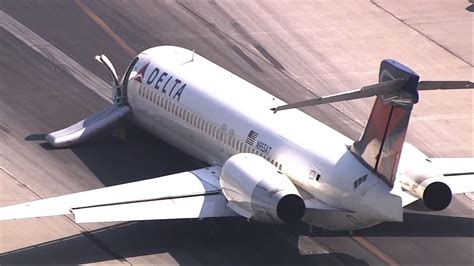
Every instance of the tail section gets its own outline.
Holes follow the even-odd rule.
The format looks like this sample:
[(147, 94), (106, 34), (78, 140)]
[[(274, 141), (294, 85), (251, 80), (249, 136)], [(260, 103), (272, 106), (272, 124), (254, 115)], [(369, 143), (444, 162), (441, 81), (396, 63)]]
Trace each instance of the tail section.
[(380, 83), (392, 80), (401, 79), (405, 80), (399, 90), (394, 90), (390, 93), (378, 95), (375, 102), (365, 129), (360, 139), (352, 145), (351, 151), (382, 177), (391, 185), (394, 183), (398, 166), (400, 156), (405, 138), (410, 117), (413, 105), (417, 103), (419, 99), (418, 92), (418, 86), (419, 76), (409, 68), (393, 60), (383, 60), (380, 66), (379, 81)]
[(311, 99), (279, 106), (269, 109), (275, 113), (284, 110), (351, 100), (376, 96), (376, 100), (365, 129), (360, 139), (352, 145), (351, 150), (357, 157), (390, 185), (394, 184), (400, 156), (405, 138), (412, 108), (419, 101), (418, 90), (429, 90), (474, 89), (474, 83), (470, 81), (419, 81), (419, 76), (409, 68), (394, 60), (383, 60), (380, 66), (379, 83), (365, 86), (360, 89)]

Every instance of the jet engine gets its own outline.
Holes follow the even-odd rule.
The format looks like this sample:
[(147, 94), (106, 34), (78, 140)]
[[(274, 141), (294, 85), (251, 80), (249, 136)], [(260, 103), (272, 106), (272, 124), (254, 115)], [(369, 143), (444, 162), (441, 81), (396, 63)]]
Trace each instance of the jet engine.
[(429, 209), (435, 211), (439, 211), (444, 209), (448, 207), (451, 202), (452, 198), (452, 194), (451, 190), (448, 185), (443, 182), (441, 177), (437, 176), (430, 177), (415, 171), (414, 172), (412, 168), (408, 173), (404, 173), (404, 177), (402, 178), (401, 183), (402, 188), (411, 192), (415, 194), (422, 199), (425, 206)]
[(232, 156), (226, 161), (222, 169), (220, 181), (223, 193), (228, 201), (228, 206), (234, 211), (247, 218), (263, 222), (295, 223), (303, 218), (305, 210), (305, 204), (296, 188), (286, 175), (281, 172), (273, 165), (261, 157), (253, 154), (243, 153)]
[(427, 156), (413, 146), (405, 144), (404, 149), (404, 153), (410, 153), (411, 155), (406, 157), (411, 158), (410, 162), (404, 162), (409, 165), (403, 172), (400, 178), (400, 183), (402, 188), (416, 195), (422, 199), (425, 207), (434, 211), (439, 211), (448, 207), (452, 199), (452, 192), (450, 188), (443, 180), (443, 174), (439, 172), (437, 168), (431, 162)]

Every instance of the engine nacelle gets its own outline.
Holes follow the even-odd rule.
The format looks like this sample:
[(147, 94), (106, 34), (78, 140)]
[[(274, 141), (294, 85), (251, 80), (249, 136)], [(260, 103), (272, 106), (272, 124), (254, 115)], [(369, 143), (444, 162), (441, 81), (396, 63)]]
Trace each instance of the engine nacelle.
[(435, 211), (439, 211), (444, 209), (448, 207), (451, 202), (452, 198), (452, 194), (451, 190), (448, 185), (443, 182), (440, 177), (420, 178), (414, 178), (409, 175), (404, 177), (401, 181), (401, 185), (404, 189), (409, 191), (415, 194), (419, 197), (423, 199), (424, 205), (429, 209)]
[(415, 194), (423, 199), (424, 206), (431, 210), (436, 211), (442, 210), (448, 207), (452, 199), (452, 193), (450, 187), (442, 181), (443, 176), (432, 164), (429, 159), (427, 161), (427, 156), (411, 145), (404, 145), (404, 152), (410, 153), (411, 162), (406, 162), (407, 166), (400, 179), (400, 183), (403, 189)]
[(245, 217), (264, 222), (274, 222), (293, 223), (297, 222), (303, 218), (305, 210), (305, 204), (299, 193), (294, 185), (287, 176), (282, 173), (273, 165), (261, 157), (253, 154), (243, 153), (232, 156), (226, 161), (222, 169), (220, 181), (223, 193), (226, 198), (229, 202), (229, 206), (232, 210)]

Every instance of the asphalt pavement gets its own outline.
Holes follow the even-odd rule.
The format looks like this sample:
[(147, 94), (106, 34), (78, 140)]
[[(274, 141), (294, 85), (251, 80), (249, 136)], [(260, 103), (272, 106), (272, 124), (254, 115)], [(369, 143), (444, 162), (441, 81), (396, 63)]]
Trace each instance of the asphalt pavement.
[[(122, 73), (136, 52), (158, 45), (176, 45), (191, 49), (288, 102), (354, 89), (376, 82), (379, 62), (385, 58), (395, 58), (412, 67), (424, 80), (443, 79), (472, 79), (472, 9), (466, 1), (417, 2), (409, 1), (313, 1), (304, 2), (266, 1), (27, 1), (0, 1), (1, 18), (0, 45), (0, 206), (7, 205), (200, 168), (203, 164), (128, 123), (122, 125), (126, 133), (124, 140), (111, 137), (111, 132), (105, 132), (91, 141), (69, 149), (52, 150), (43, 140), (45, 134), (72, 124), (110, 104), (107, 72), (94, 59), (95, 54), (106, 54), (116, 66), (118, 73)], [(435, 214), (406, 210), (404, 223), (386, 223), (350, 234), (330, 232), (300, 224), (293, 226), (268, 225), (237, 219), (224, 219), (107, 223), (76, 225), (68, 216), (0, 222), (0, 264), (30, 263), (205, 264), (442, 264), (474, 264), (474, 253), (472, 194), (457, 195), (448, 209)], [(474, 157), (473, 91), (423, 92), (411, 119), (408, 140), (433, 157)], [(304, 109), (307, 113), (352, 138), (359, 138), (374, 100), (368, 99)], [(90, 73), (90, 78), (80, 78), (79, 73)]]

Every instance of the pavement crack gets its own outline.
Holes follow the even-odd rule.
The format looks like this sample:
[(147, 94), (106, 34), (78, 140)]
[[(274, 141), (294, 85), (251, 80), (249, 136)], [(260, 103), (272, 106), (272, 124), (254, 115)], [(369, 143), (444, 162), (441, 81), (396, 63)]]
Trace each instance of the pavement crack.
[(453, 51), (452, 51), (435, 40), (429, 36), (425, 34), (424, 33), (413, 26), (409, 24), (404, 20), (399, 18), (394, 14), (389, 11), (377, 3), (376, 4), (375, 0), (370, 0), (370, 2), (378, 8), (391, 16), (395, 19), (399, 21), (406, 26), (415, 31), (419, 34), (435, 44), (447, 52), (460, 60), (471, 67), (473, 67), (473, 64), (471, 63), (459, 56)]
[(23, 187), (25, 188), (33, 194), (39, 199), (43, 199), (43, 197), (42, 197), (38, 194), (32, 189), (20, 180), (17, 178), (11, 173), (3, 167), (0, 167), (0, 170), (4, 172), (5, 174), (13, 179), (17, 182)]

